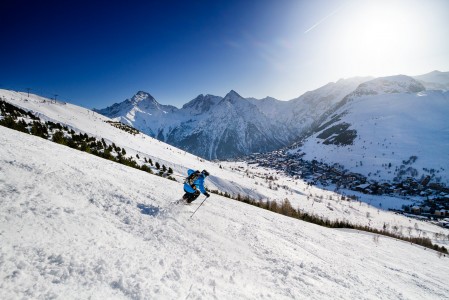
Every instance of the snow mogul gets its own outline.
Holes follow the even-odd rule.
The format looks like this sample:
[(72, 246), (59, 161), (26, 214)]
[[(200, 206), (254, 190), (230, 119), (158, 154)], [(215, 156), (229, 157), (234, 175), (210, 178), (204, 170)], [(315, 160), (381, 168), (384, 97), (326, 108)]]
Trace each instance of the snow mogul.
[(211, 196), (206, 190), (204, 186), (204, 181), (209, 174), (209, 172), (205, 170), (201, 172), (198, 170), (195, 171), (191, 169), (187, 170), (188, 176), (185, 180), (184, 185), (184, 189), (185, 193), (182, 199), (189, 203), (190, 203), (198, 198), (202, 192), (207, 198)]

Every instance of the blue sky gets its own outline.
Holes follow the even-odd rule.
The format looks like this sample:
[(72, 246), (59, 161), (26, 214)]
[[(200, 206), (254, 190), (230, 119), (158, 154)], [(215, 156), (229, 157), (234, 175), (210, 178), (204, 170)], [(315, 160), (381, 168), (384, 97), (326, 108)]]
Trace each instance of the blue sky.
[(87, 107), (101, 108), (130, 97), (140, 90), (149, 91), (160, 103), (181, 106), (201, 93), (223, 96), (233, 88), (243, 96), (260, 98), (271, 96), (281, 100), (290, 100), (331, 81), (356, 76), (382, 76), (398, 74), (418, 75), (436, 70), (449, 71), (449, 0), (395, 0), (318, 0), (314, 1), (284, 0), (207, 1), (203, 0), (179, 1), (91, 1), (39, 1), (5, 0), (0, 5), (2, 16), (0, 20), (0, 88), (20, 90), (31, 88), (35, 93), (50, 97), (57, 94), (59, 99)]

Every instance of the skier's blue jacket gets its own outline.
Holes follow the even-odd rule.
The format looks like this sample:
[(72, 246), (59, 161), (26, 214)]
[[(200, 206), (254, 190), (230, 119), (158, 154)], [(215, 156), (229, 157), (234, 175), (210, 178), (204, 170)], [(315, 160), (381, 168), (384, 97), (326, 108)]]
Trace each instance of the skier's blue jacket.
[[(206, 190), (204, 186), (205, 175), (201, 173), (200, 173), (197, 178), (193, 183), (194, 185), (197, 190), (201, 191), (201, 193), (206, 194)], [(187, 181), (184, 185), (184, 191), (185, 191), (189, 193), (195, 193), (195, 189), (192, 186), (191, 187)], [(195, 170), (189, 169), (187, 172), (189, 176), (195, 172)]]

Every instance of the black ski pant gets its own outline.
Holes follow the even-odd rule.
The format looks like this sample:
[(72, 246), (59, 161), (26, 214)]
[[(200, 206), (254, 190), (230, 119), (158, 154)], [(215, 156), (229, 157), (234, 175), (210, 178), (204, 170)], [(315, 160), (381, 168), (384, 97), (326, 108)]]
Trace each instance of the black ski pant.
[(189, 203), (190, 203), (198, 198), (200, 194), (200, 191), (199, 190), (195, 190), (195, 193), (190, 193), (184, 190), (186, 192), (183, 197), (183, 199), (184, 199)]

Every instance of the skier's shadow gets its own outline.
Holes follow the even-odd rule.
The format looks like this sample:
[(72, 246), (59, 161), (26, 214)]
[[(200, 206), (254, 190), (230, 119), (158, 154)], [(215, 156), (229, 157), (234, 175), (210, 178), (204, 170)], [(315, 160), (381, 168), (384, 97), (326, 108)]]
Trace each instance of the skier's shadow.
[(161, 212), (160, 208), (155, 206), (138, 203), (137, 206), (140, 210), (142, 214), (149, 215), (154, 217), (159, 215)]

